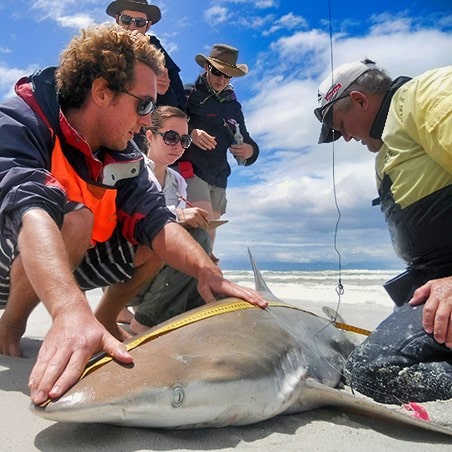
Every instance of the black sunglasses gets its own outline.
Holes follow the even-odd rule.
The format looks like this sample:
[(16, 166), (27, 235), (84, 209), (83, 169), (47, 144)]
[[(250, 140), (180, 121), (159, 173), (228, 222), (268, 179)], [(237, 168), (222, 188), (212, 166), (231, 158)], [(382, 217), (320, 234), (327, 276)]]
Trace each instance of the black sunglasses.
[(324, 105), (323, 107), (317, 108), (313, 111), (316, 117), (320, 122), (324, 122), (326, 116), (327, 115), (323, 113), (331, 106), (336, 102), (349, 96), (350, 92), (347, 93), (342, 95), (330, 102)]
[(232, 77), (232, 76), (225, 74), (214, 67), (212, 65), (208, 65), (208, 70), (215, 76), (219, 77), (221, 76), (227, 79), (231, 79)]
[(152, 98), (143, 98), (139, 97), (134, 94), (124, 90), (123, 92), (139, 100), (137, 107), (137, 111), (138, 115), (143, 116), (145, 116), (151, 113), (155, 110), (156, 106)]
[(137, 28), (141, 28), (147, 25), (149, 21), (150, 20), (139, 17), (132, 17), (128, 15), (120, 14), (119, 18), (122, 24), (129, 26), (133, 23), (134, 23)]
[(155, 129), (151, 129), (154, 134), (158, 134), (163, 137), (163, 140), (165, 144), (172, 146), (176, 145), (180, 140), (182, 148), (187, 149), (191, 145), (192, 139), (190, 135), (186, 134), (181, 135), (173, 130), (169, 130), (163, 133)]

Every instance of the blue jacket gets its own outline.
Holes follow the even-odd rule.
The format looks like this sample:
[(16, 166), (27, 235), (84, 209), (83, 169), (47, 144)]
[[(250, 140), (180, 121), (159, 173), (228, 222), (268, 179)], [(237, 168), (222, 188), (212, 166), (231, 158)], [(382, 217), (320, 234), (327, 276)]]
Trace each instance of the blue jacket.
[(209, 184), (224, 188), (227, 186), (227, 179), (231, 172), (227, 159), (227, 150), (233, 142), (234, 126), (229, 120), (233, 120), (238, 123), (245, 142), (251, 145), (254, 151), (252, 156), (246, 160), (245, 165), (250, 165), (257, 160), (259, 152), (259, 147), (250, 136), (246, 128), (244, 117), (241, 106), (236, 97), (231, 84), (218, 95), (207, 84), (203, 74), (197, 78), (194, 88), (186, 90), (187, 94), (186, 112), (190, 118), (189, 123), (189, 130), (200, 129), (215, 137), (218, 146), (213, 150), (207, 152), (192, 144), (184, 153), (180, 161), (190, 161), (193, 166), (194, 173)]
[(65, 188), (51, 175), (51, 159), (57, 135), (64, 155), (79, 176), (89, 184), (111, 188), (111, 185), (104, 184), (104, 172), (108, 163), (123, 162), (132, 162), (138, 169), (138, 174), (118, 181), (113, 188), (117, 190), (116, 201), (118, 225), (124, 237), (132, 243), (150, 245), (155, 236), (165, 224), (175, 219), (166, 207), (164, 197), (150, 181), (140, 152), (131, 142), (125, 151), (119, 152), (103, 148), (92, 151), (78, 139), (76, 135), (66, 126), (63, 133), (61, 125), (67, 124), (63, 117), (59, 117), (60, 107), (55, 88), (54, 72), (56, 68), (49, 68), (19, 80), (16, 86), (17, 96), (0, 105), (0, 226), (3, 234), (16, 241), (23, 213), (30, 208), (37, 207), (45, 209), (60, 227), (62, 224), (67, 200)]

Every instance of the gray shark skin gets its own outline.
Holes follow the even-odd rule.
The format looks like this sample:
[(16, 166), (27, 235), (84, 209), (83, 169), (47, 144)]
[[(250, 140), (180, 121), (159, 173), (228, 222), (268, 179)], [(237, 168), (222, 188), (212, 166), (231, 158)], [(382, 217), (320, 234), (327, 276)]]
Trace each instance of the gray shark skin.
[(147, 342), (130, 351), (134, 359), (134, 366), (124, 366), (112, 360), (87, 375), (59, 399), (51, 402), (44, 407), (30, 406), (34, 413), (47, 419), (61, 422), (102, 423), (139, 427), (192, 429), (197, 428), (245, 425), (265, 420), (284, 413), (296, 413), (324, 406), (337, 406), (442, 432), (451, 435), (451, 430), (413, 418), (403, 412), (391, 410), (382, 405), (359, 398), (335, 388), (340, 384), (345, 360), (355, 346), (355, 342), (348, 333), (338, 329), (328, 320), (303, 310), (291, 307), (278, 300), (270, 291), (250, 256), (255, 275), (256, 287), (270, 301), (276, 302), (265, 310), (249, 305), (245, 308), (233, 311), (228, 308), (244, 301), (230, 298), (206, 305), (173, 318), (152, 330), (177, 322), (183, 323), (188, 317), (201, 316), (206, 310), (217, 309), (222, 313), (180, 327)]

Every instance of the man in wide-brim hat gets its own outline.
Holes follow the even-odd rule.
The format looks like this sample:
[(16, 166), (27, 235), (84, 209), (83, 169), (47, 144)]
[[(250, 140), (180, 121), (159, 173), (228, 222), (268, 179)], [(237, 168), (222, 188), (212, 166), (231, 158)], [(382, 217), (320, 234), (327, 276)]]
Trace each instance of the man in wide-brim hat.
[(107, 8), (106, 13), (110, 16), (115, 18), (120, 15), (121, 12), (125, 10), (137, 11), (142, 12), (146, 14), (151, 24), (156, 24), (161, 18), (161, 12), (159, 8), (155, 5), (148, 4), (147, 0), (116, 0), (111, 2)]
[(246, 75), (248, 72), (248, 66), (245, 64), (237, 64), (238, 56), (238, 49), (225, 44), (214, 44), (208, 57), (202, 54), (197, 54), (195, 57), (195, 61), (201, 66), (205, 68), (206, 64), (209, 64), (219, 71), (230, 77), (240, 77)]
[[(150, 4), (145, 0), (115, 0), (107, 6), (106, 12), (109, 16), (114, 17), (118, 25), (128, 30), (146, 34), (152, 25), (157, 23), (161, 18), (161, 10), (155, 5)], [(180, 69), (163, 47), (159, 40), (156, 36), (149, 34), (150, 43), (162, 51), (165, 57), (165, 73), (157, 78), (157, 105), (169, 105), (178, 107), (183, 109), (185, 104), (184, 87), (179, 75)]]

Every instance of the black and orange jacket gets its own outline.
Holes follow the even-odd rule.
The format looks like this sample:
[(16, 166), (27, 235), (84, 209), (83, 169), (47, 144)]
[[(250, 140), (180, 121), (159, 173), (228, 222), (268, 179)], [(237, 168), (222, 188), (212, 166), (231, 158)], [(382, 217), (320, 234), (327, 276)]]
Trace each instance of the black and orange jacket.
[(43, 208), (61, 227), (66, 206), (68, 201), (82, 203), (93, 211), (95, 219), (92, 237), (93, 243), (107, 240), (116, 226), (130, 243), (151, 246), (152, 240), (165, 224), (175, 219), (166, 207), (164, 197), (150, 180), (142, 159), (142, 153), (131, 143), (125, 151), (113, 151), (103, 148), (92, 151), (87, 144), (68, 123), (61, 112), (55, 88), (54, 75), (55, 68), (48, 68), (21, 79), (16, 85), (16, 96), (0, 106), (0, 226), (6, 235), (14, 239), (20, 226), (23, 213), (30, 208)]

